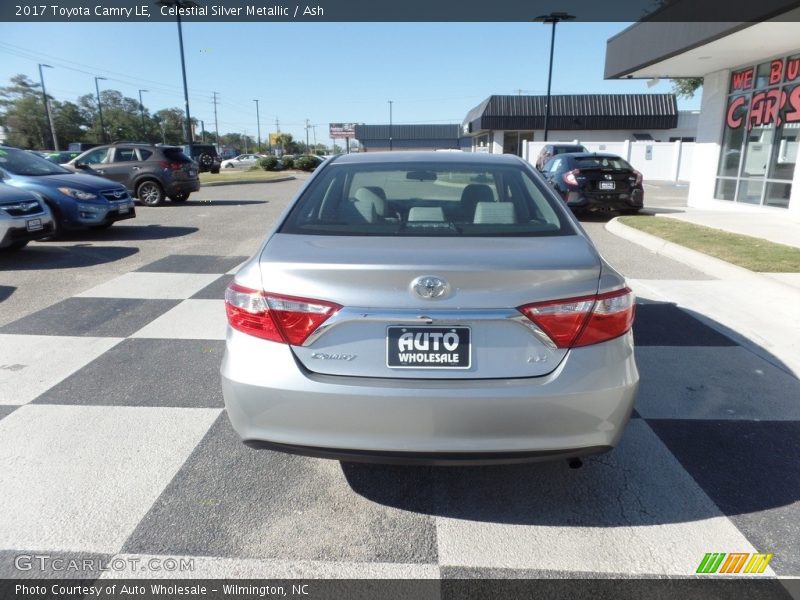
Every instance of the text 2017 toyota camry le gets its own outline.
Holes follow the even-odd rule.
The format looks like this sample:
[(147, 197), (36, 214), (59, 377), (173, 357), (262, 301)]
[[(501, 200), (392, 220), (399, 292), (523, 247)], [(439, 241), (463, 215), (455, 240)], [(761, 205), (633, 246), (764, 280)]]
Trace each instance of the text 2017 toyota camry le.
[(606, 264), (561, 200), (550, 191), (532, 167), (517, 157), (459, 153), (397, 153), (340, 156), (327, 161), (309, 180), (269, 234), (257, 254), (243, 265), (226, 291), (228, 326), (226, 351), (221, 370), (225, 402), (231, 423), (246, 444), (310, 455), (352, 460), (439, 464), (471, 464), (574, 457), (607, 451), (616, 445), (630, 416), (638, 383), (631, 328), (635, 310), (634, 297), (621, 276)]

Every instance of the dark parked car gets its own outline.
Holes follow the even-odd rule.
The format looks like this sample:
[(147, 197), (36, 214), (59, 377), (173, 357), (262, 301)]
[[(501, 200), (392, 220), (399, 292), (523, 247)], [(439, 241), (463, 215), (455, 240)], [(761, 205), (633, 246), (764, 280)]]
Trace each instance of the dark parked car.
[(54, 151), (52, 152), (43, 152), (42, 155), (45, 158), (57, 164), (64, 164), (72, 160), (82, 153), (79, 151)]
[(537, 169), (541, 170), (547, 161), (558, 154), (569, 153), (588, 152), (590, 151), (581, 144), (567, 143), (556, 143), (552, 144), (546, 144), (541, 150), (536, 160), (535, 165)]
[(100, 229), (107, 228), (117, 221), (135, 217), (134, 202), (124, 186), (104, 178), (86, 174), (79, 174), (24, 150), (2, 145), (0, 149), (0, 178), (4, 183), (38, 193), (43, 199), (54, 216), (54, 227), (53, 236), (57, 236), (61, 229), (85, 227)]
[(178, 147), (137, 143), (118, 143), (94, 148), (80, 155), (65, 165), (69, 169), (87, 172), (121, 183), (143, 204), (150, 206), (158, 206), (167, 197), (173, 202), (185, 202), (192, 192), (199, 191), (200, 185), (196, 164)]
[(569, 207), (575, 212), (586, 210), (619, 210), (626, 213), (637, 213), (643, 206), (643, 194), (642, 175), (621, 157), (611, 154), (589, 153), (569, 153), (559, 155), (547, 162), (542, 170), (542, 174), (551, 186), (566, 202)]
[(14, 251), (22, 248), (27, 245), (29, 241), (46, 237), (52, 235), (54, 230), (52, 214), (40, 195), (21, 189), (0, 183), (0, 250)]
[(185, 154), (199, 164), (199, 171), (204, 172), (219, 173), (221, 165), (221, 160), (215, 146), (211, 144), (197, 143), (194, 143), (181, 146), (181, 148)]

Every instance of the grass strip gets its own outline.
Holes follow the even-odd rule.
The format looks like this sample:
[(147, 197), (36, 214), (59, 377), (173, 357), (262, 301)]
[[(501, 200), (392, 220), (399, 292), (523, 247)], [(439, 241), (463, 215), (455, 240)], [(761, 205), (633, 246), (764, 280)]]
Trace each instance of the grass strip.
[(670, 218), (641, 215), (620, 217), (620, 222), (626, 225), (666, 240), (712, 256), (755, 272), (776, 272), (793, 273), (800, 272), (800, 249), (749, 236), (731, 233)]

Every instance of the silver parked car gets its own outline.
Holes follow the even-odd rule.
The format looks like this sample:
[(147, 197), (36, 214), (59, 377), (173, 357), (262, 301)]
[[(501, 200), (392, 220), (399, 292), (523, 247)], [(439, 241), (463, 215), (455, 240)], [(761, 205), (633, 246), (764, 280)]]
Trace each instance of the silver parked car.
[(29, 241), (43, 238), (52, 235), (54, 231), (53, 217), (42, 197), (38, 194), (0, 183), (0, 250), (18, 250), (26, 246)]
[(617, 444), (631, 413), (638, 382), (631, 329), (636, 301), (621, 275), (606, 264), (568, 209), (546, 186), (537, 171), (517, 157), (462, 153), (398, 153), (347, 154), (327, 160), (307, 182), (256, 253), (239, 271), (225, 293), (229, 330), (221, 371), (224, 396), (230, 421), (245, 443), (297, 453), (343, 459), (438, 464), (473, 464), (573, 457), (607, 451)]

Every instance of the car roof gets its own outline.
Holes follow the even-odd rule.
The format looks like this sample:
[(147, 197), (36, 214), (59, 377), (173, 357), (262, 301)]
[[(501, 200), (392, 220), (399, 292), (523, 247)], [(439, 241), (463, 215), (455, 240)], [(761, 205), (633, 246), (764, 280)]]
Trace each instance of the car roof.
[(507, 154), (502, 155), (496, 154), (474, 153), (470, 152), (450, 153), (430, 151), (416, 151), (410, 152), (401, 151), (397, 152), (376, 152), (343, 154), (331, 158), (339, 164), (404, 164), (416, 162), (457, 163), (464, 163), (480, 165), (518, 165), (525, 162), (515, 155)]
[(585, 158), (592, 157), (601, 158), (622, 159), (622, 157), (618, 155), (609, 153), (580, 152), (579, 152), (573, 153), (565, 153), (561, 154), (554, 158), (568, 157), (579, 158)]

